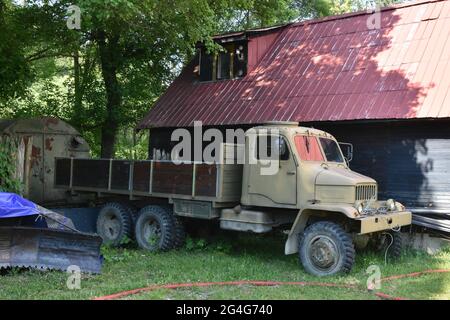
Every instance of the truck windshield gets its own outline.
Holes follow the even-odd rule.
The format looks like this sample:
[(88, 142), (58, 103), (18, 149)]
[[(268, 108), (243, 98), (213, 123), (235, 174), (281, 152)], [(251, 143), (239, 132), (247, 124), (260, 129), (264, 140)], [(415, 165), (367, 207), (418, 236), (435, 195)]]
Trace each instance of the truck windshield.
[(299, 135), (294, 137), (296, 148), (300, 158), (304, 161), (326, 161), (320, 149), (320, 147), (316, 137), (312, 136), (305, 136)]
[(321, 145), (326, 157), (327, 161), (332, 162), (336, 162), (340, 163), (344, 162), (344, 160), (341, 152), (337, 143), (333, 140), (326, 138), (319, 138)]

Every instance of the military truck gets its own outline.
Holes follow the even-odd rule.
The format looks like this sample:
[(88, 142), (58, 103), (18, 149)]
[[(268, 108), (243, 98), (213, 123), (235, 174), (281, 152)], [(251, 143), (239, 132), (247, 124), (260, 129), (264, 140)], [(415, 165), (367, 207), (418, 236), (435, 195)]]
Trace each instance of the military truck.
[[(311, 128), (301, 127), (296, 123), (268, 123), (246, 131), (244, 144), (222, 144), (218, 161), (211, 163), (200, 162), (150, 161), (135, 161), (104, 159), (85, 159), (63, 158), (55, 159), (55, 187), (67, 189), (72, 195), (81, 192), (95, 192), (99, 199), (110, 199), (100, 211), (97, 222), (97, 231), (107, 243), (120, 244), (123, 238), (134, 237), (141, 248), (152, 251), (174, 249), (183, 244), (185, 234), (183, 224), (188, 219), (215, 220), (222, 229), (247, 232), (263, 233), (279, 230), (286, 232), (285, 255), (298, 253), (301, 264), (307, 272), (320, 276), (331, 275), (340, 272), (349, 272), (354, 264), (355, 248), (373, 247), (388, 250), (390, 255), (395, 256), (400, 253), (401, 245), (400, 228), (411, 224), (411, 215), (402, 204), (392, 199), (381, 201), (377, 199), (377, 183), (372, 179), (352, 171), (349, 167), (349, 161), (352, 155), (351, 148), (346, 147), (346, 158), (335, 138), (328, 133)], [(276, 168), (272, 174), (261, 174), (264, 170), (272, 166)], [(259, 142), (266, 140), (271, 140), (264, 145)]]

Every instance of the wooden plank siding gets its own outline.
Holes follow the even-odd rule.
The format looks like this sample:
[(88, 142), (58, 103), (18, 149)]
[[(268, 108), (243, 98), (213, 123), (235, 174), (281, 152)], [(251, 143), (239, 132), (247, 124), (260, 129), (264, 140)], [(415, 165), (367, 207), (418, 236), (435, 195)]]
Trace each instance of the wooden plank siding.
[(217, 166), (213, 165), (203, 164), (198, 164), (196, 167), (196, 175), (195, 190), (195, 194), (201, 196), (215, 197), (217, 192)]
[(131, 162), (129, 161), (117, 160), (113, 160), (111, 164), (112, 166), (111, 170), (114, 174), (111, 175), (111, 190), (120, 190), (125, 191), (129, 190), (129, 186), (131, 167)]
[[(104, 189), (108, 188), (109, 170), (109, 166), (110, 160), (105, 160), (77, 159), (73, 161), (73, 187), (84, 187)], [(58, 178), (58, 171), (55, 173)], [(57, 171), (59, 166), (56, 166)], [(56, 179), (60, 181), (62, 180)]]
[(145, 192), (149, 192), (150, 190), (150, 180), (151, 162), (145, 161), (136, 161), (135, 163), (134, 161), (133, 174), (133, 191)]
[(177, 165), (171, 162), (160, 162), (158, 161), (154, 163), (153, 184), (153, 192), (158, 193), (176, 194), (187, 195), (192, 195), (193, 164), (181, 164)]

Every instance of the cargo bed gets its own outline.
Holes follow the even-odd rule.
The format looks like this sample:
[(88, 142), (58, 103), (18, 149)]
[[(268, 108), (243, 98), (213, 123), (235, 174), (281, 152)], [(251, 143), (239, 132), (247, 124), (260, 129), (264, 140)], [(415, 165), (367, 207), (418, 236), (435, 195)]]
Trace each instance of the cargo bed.
[[(146, 197), (153, 197), (173, 199), (183, 199), (205, 201), (216, 203), (236, 203), (240, 202), (243, 165), (237, 164), (224, 164), (224, 162), (211, 164), (193, 162), (189, 163), (177, 164), (171, 161), (139, 161), (104, 159), (55, 158), (55, 188), (86, 192), (92, 192), (104, 194), (126, 195), (131, 198)], [(228, 146), (222, 149), (222, 160), (227, 158)]]

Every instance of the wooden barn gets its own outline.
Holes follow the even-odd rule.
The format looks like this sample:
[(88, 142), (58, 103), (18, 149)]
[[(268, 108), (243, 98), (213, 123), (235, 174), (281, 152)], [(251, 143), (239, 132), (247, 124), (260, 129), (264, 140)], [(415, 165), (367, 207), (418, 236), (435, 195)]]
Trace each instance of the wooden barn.
[(431, 0), (404, 4), (383, 9), (377, 13), (361, 12), (290, 24), (283, 26), (225, 34), (213, 38), (226, 49), (220, 54), (208, 54), (203, 47), (199, 46), (197, 55), (161, 97), (139, 125), (139, 129), (151, 129), (150, 156), (170, 154), (170, 137), (173, 129), (181, 127), (191, 128), (194, 121), (202, 121), (203, 125), (221, 128), (246, 128), (269, 121), (294, 121), (330, 132), (340, 140), (354, 144), (353, 169), (376, 179), (379, 184), (380, 197), (397, 199), (414, 211), (416, 224), (450, 232), (450, 186), (450, 0)]

